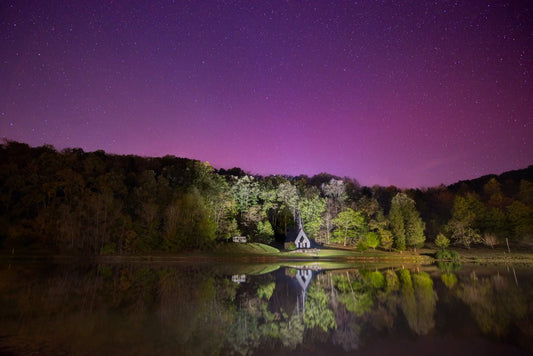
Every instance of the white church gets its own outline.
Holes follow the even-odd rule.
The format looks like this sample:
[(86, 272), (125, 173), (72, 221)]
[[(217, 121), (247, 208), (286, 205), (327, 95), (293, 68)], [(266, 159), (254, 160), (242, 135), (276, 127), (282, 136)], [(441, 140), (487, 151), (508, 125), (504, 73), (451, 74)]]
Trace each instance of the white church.
[(307, 236), (304, 230), (300, 214), (298, 217), (299, 222), (298, 233), (295, 239), (293, 241), (292, 237), (295, 234), (289, 234), (287, 241), (285, 244), (285, 248), (287, 249), (289, 245), (293, 242), (294, 242), (296, 248), (299, 249), (307, 249), (311, 247), (311, 242), (309, 238)]

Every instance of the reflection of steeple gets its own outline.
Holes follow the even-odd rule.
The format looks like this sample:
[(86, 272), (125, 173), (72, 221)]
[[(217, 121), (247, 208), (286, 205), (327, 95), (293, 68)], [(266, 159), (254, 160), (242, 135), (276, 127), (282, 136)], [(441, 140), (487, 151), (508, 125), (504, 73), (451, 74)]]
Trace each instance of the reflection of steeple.
[(301, 289), (301, 293), (298, 297), (297, 300), (297, 304), (298, 311), (299, 313), (300, 305), (302, 306), (303, 313), (305, 313), (305, 308), (306, 292), (307, 288), (308, 288), (313, 276), (312, 270), (308, 269), (299, 269), (296, 274), (296, 279)]

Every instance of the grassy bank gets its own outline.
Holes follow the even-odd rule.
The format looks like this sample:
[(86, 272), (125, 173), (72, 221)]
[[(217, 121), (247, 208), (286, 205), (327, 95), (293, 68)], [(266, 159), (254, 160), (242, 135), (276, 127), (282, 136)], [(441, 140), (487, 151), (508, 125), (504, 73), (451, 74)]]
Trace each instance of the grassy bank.
[[(281, 251), (276, 248), (258, 243), (247, 243), (243, 244), (231, 243), (218, 244), (213, 250), (206, 251), (190, 250), (176, 253), (166, 252), (155, 252), (137, 255), (117, 255), (91, 256), (71, 254), (55, 254), (51, 251), (39, 250), (8, 250), (0, 251), (0, 256), (3, 260), (22, 261), (42, 260), (71, 262), (84, 261), (92, 261), (106, 263), (138, 262), (201, 263), (285, 263), (289, 262), (302, 263), (319, 262), (348, 263), (425, 264), (436, 262), (434, 258), (437, 248), (425, 248), (407, 251), (390, 251), (374, 250), (358, 251), (354, 249), (335, 246), (325, 246), (319, 249)], [(510, 263), (533, 264), (533, 253), (528, 250), (518, 250), (509, 252), (505, 249), (474, 248), (470, 249), (453, 248), (459, 255), (459, 261), (463, 263), (489, 264), (494, 263)]]
[(287, 261), (323, 261), (360, 262), (389, 262), (412, 263), (423, 264), (432, 263), (433, 259), (429, 256), (416, 252), (409, 251), (397, 252), (389, 252), (378, 250), (369, 250), (362, 252), (346, 248), (341, 249), (328, 247), (317, 249), (311, 249), (287, 251), (282, 251), (266, 245), (255, 243), (248, 243), (246, 244), (226, 244), (218, 246), (213, 253), (213, 256), (219, 257), (236, 258), (258, 258)]

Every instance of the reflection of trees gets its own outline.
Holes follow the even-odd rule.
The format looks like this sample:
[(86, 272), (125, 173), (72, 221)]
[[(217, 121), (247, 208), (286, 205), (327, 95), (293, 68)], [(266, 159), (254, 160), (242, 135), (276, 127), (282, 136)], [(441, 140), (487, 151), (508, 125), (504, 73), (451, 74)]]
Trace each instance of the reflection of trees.
[(455, 274), (451, 273), (442, 273), (441, 275), (441, 279), (447, 288), (452, 289), (455, 285), (457, 282), (457, 278)]
[[(307, 290), (305, 310), (302, 316), (301, 308), (294, 307), (292, 314), (269, 304), (269, 296), (275, 294), (276, 290), (269, 294), (274, 285), (270, 282), (262, 284), (256, 289), (257, 293), (246, 304), (248, 319), (242, 319), (241, 324), (246, 321), (249, 335), (243, 338), (245, 346), (236, 345), (235, 349), (244, 354), (251, 353), (254, 348), (277, 343), (292, 349), (309, 340), (324, 342), (331, 342), (347, 351), (358, 349), (372, 330), (393, 333), (396, 327), (401, 326), (398, 322), (399, 315), (403, 315), (412, 332), (417, 335), (427, 335), (435, 326), (435, 320), (437, 297), (430, 275), (424, 272), (414, 272), (406, 269), (398, 270), (391, 269), (383, 271), (354, 270), (319, 274), (315, 276)], [(505, 335), (512, 323), (523, 330), (527, 334), (527, 323), (521, 323), (520, 319), (527, 313), (527, 300), (524, 295), (514, 284), (514, 280), (504, 278), (498, 275), (491, 278), (471, 279), (460, 281), (457, 275), (450, 273), (443, 273), (440, 278), (448, 288), (442, 291), (447, 295), (456, 295), (471, 308), (472, 312), (482, 331), (500, 336)], [(444, 297), (443, 303), (453, 302), (451, 299)]]
[(247, 355), (251, 349), (255, 348), (259, 343), (259, 337), (260, 339), (258, 324), (258, 318), (246, 312), (246, 309), (239, 309), (232, 324), (230, 326), (228, 335), (227, 335), (229, 343), (235, 351), (243, 355)]
[(338, 328), (333, 335), (333, 342), (343, 347), (346, 351), (358, 348), (361, 341), (361, 331), (370, 324), (377, 329), (391, 328), (393, 323), (398, 301), (397, 294), (399, 283), (396, 273), (389, 269), (385, 274), (379, 271), (370, 272), (362, 271), (348, 272), (334, 276), (335, 286), (338, 293), (336, 299), (343, 307), (336, 310)]
[(164, 340), (170, 340), (182, 350), (184, 354), (214, 354), (222, 347), (226, 336), (226, 325), (234, 319), (233, 309), (226, 303), (235, 296), (235, 285), (228, 280), (220, 279), (215, 279), (206, 275), (187, 275), (183, 276), (173, 270), (161, 275), (159, 285), (160, 301), (156, 310), (158, 322)]
[(418, 334), (423, 335), (428, 333), (435, 325), (434, 316), (436, 308), (437, 296), (436, 292), (433, 289), (433, 282), (430, 276), (424, 272), (421, 272), (413, 274), (413, 282), (417, 304), (417, 318), (416, 327), (412, 329)]
[(400, 270), (401, 292), (401, 308), (411, 329), (418, 335), (426, 335), (434, 326), (434, 315), (436, 306), (437, 296), (433, 289), (433, 283), (429, 275), (424, 272), (420, 272), (411, 274), (409, 270)]
[(346, 275), (335, 276), (335, 282), (336, 286), (340, 293), (337, 299), (342, 303), (347, 310), (355, 314), (359, 317), (368, 312), (369, 312), (374, 304), (373, 290), (371, 284), (366, 281), (359, 273), (352, 275), (350, 273), (346, 273)]
[(287, 320), (280, 323), (280, 332), (279, 334), (281, 343), (286, 347), (292, 350), (297, 346), (303, 342), (303, 335), (305, 327), (304, 325), (302, 316), (295, 314), (288, 318)]
[[(6, 348), (16, 354), (58, 354), (176, 354), (218, 354), (225, 340), (227, 326), (233, 318), (234, 309), (230, 303), (235, 294), (235, 285), (229, 281), (210, 277), (207, 273), (171, 268), (154, 268), (104, 265), (99, 267), (62, 266), (54, 269), (41, 271), (13, 269), (10, 273), (20, 275), (8, 285), (0, 285), (0, 329), (4, 335), (13, 335), (12, 340), (3, 339), (0, 348)], [(5, 309), (8, 305), (11, 310), (8, 314)]]
[(344, 304), (347, 310), (357, 315), (357, 316), (361, 316), (366, 313), (370, 311), (374, 303), (372, 296), (368, 292), (358, 293), (353, 292), (351, 293), (346, 293), (339, 296), (339, 301)]
[(457, 261), (441, 261), (437, 262), (437, 266), (441, 271), (450, 273), (453, 272), (460, 270), (461, 266), (461, 262), (456, 260)]
[(392, 329), (397, 312), (398, 306), (402, 311), (412, 331), (420, 335), (427, 334), (433, 327), (437, 296), (433, 289), (433, 283), (429, 275), (423, 272), (413, 273), (404, 269), (398, 272), (389, 269), (383, 273), (379, 271), (361, 271), (357, 273), (335, 276), (336, 286), (339, 292), (337, 299), (350, 312), (361, 318), (365, 316), (376, 329)]
[(350, 312), (345, 309), (338, 309), (336, 315), (336, 321), (337, 327), (334, 331), (332, 337), (332, 341), (335, 345), (339, 345), (346, 351), (354, 350), (358, 349), (360, 342), (360, 337), (361, 329), (358, 318), (354, 313)]
[(264, 298), (268, 300), (270, 299), (274, 291), (276, 285), (275, 282), (272, 282), (272, 283), (261, 285), (259, 287), (257, 293), (259, 298)]
[(459, 284), (457, 292), (457, 296), (470, 307), (472, 314), (476, 320), (481, 330), (485, 333), (501, 336), (506, 335), (513, 320), (518, 320), (526, 315), (527, 311), (527, 300), (522, 291), (512, 284), (505, 278), (499, 275), (491, 277), (478, 278), (474, 275), (467, 280)]
[[(404, 270), (354, 270), (338, 272), (315, 273), (307, 289), (305, 311), (297, 306), (296, 276), (275, 279), (273, 275), (253, 276), (240, 285), (203, 270), (137, 266), (104, 265), (96, 267), (63, 267), (47, 271), (32, 272), (0, 271), (0, 329), (3, 333), (0, 349), (16, 353), (91, 353), (98, 354), (115, 353), (172, 354), (253, 354), (257, 349), (274, 350), (279, 347), (294, 350), (304, 343), (331, 342), (347, 351), (358, 349), (374, 332), (393, 333), (403, 324), (397, 320), (404, 317), (414, 334), (425, 335), (435, 326), (436, 298), (431, 277), (427, 273)], [(527, 283), (516, 284), (512, 276), (472, 277), (464, 279), (462, 274), (443, 273), (440, 278), (450, 289), (442, 287), (442, 303), (464, 302), (468, 307), (483, 333), (504, 337), (512, 327), (525, 335), (531, 334), (526, 316), (528, 312)]]
[(328, 296), (323, 289), (314, 284), (309, 289), (307, 297), (304, 318), (304, 325), (309, 328), (319, 327), (325, 332), (336, 327), (335, 321), (335, 317), (332, 310), (329, 307), (329, 300)]

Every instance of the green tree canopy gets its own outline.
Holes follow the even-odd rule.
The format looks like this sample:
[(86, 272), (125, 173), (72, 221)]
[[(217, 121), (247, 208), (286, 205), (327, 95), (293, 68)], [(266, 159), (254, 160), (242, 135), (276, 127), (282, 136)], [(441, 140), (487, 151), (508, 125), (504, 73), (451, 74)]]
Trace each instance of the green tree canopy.
[(451, 233), (451, 239), (454, 243), (463, 245), (469, 248), (472, 243), (481, 241), (481, 236), (475, 227), (480, 218), (484, 213), (485, 209), (476, 194), (467, 194), (467, 197), (459, 196), (455, 197), (452, 212), (452, 217), (445, 228)]
[(425, 240), (424, 230), (425, 226), (415, 206), (415, 202), (404, 193), (399, 193), (391, 200), (391, 208), (389, 216), (391, 229), (395, 239), (395, 245), (398, 250), (403, 250), (407, 247), (421, 247)]
[(299, 206), (301, 216), (305, 230), (309, 237), (316, 239), (319, 237), (320, 230), (322, 226), (322, 216), (326, 208), (326, 200), (317, 195), (311, 198), (304, 198), (300, 201)]
[(335, 242), (341, 243), (345, 246), (349, 244), (356, 245), (362, 233), (366, 230), (366, 226), (364, 218), (360, 212), (357, 212), (350, 208), (347, 208), (346, 210), (338, 214), (338, 216), (333, 220), (334, 232), (333, 234)]
[(448, 248), (450, 242), (448, 238), (444, 235), (441, 232), (437, 237), (435, 241), (435, 245), (439, 248), (441, 249), (445, 249)]

